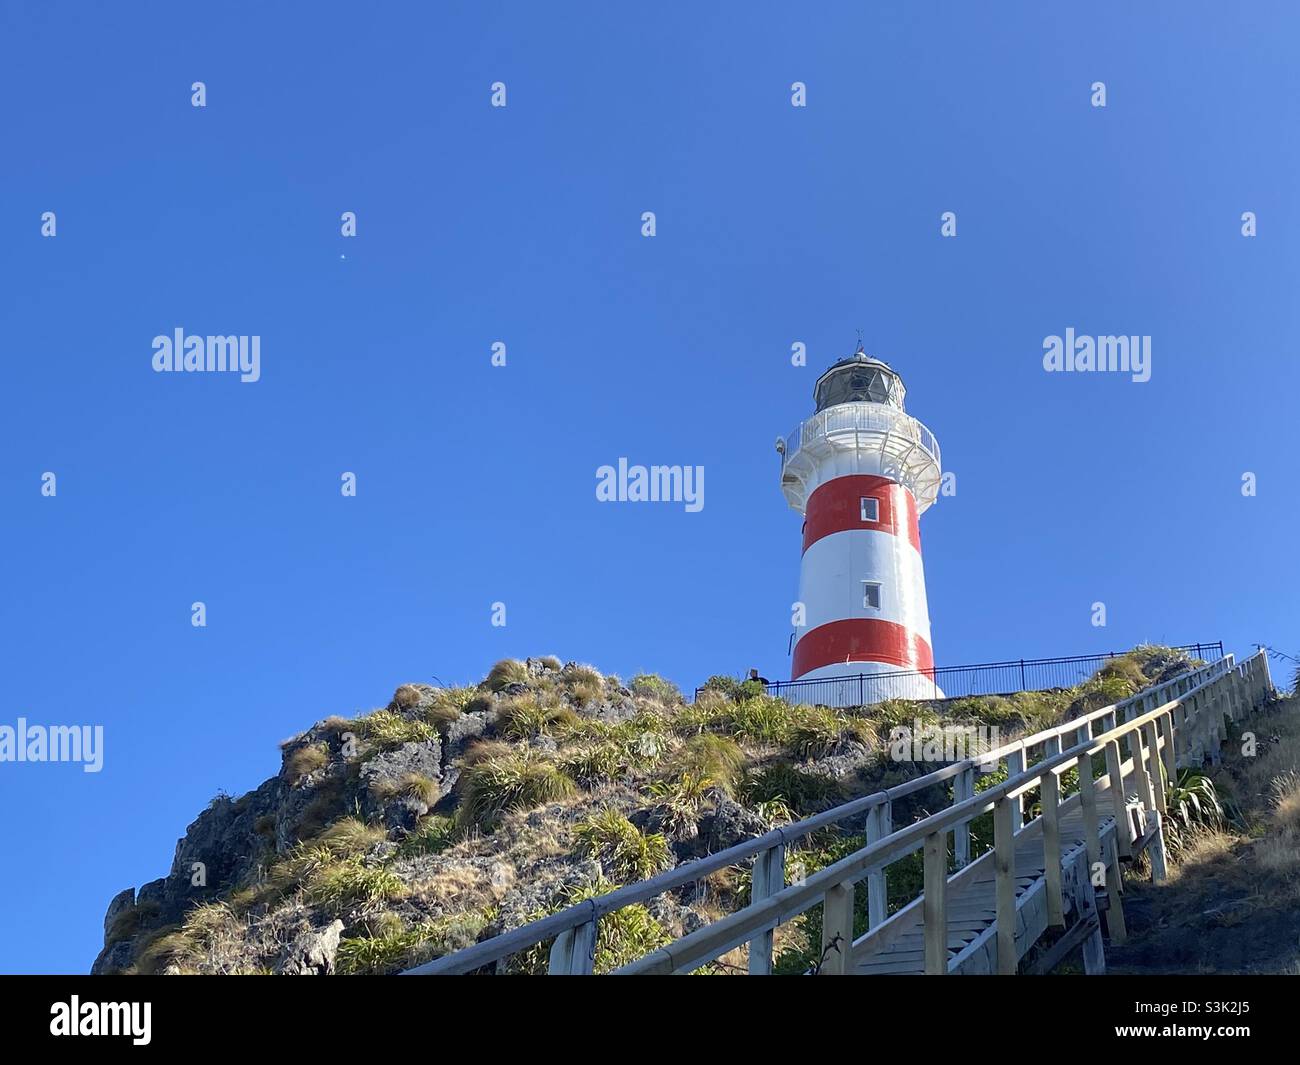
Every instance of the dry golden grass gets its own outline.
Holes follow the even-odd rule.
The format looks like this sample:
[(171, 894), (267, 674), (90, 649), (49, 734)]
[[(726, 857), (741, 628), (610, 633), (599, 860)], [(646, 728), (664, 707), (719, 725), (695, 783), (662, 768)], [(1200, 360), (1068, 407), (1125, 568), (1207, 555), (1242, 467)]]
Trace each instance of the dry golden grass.
[(296, 784), (311, 773), (324, 767), (329, 761), (329, 751), (324, 745), (316, 744), (298, 748), (288, 755), (284, 764), (284, 774), (287, 779)]

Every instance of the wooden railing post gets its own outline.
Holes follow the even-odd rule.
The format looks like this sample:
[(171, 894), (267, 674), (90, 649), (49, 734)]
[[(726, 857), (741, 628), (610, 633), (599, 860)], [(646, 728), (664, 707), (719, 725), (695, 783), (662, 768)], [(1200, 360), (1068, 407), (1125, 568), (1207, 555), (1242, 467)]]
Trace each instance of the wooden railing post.
[[(888, 914), (888, 893), (886, 868), (881, 867), (867, 874), (868, 907), (868, 926), (873, 928), (884, 922)], [(867, 845), (877, 842), (892, 833), (892, 810), (890, 802), (886, 801), (871, 809), (868, 814), (866, 832)]]
[(1105, 744), (1105, 757), (1114, 817), (1116, 824), (1116, 833), (1119, 852), (1123, 857), (1131, 858), (1133, 854), (1131, 828), (1127, 810), (1127, 802), (1126, 791), (1122, 773), (1122, 762), (1118, 741), (1113, 739)]
[(1162, 814), (1166, 811), (1166, 793), (1163, 763), (1160, 753), (1158, 740), (1157, 725), (1155, 721), (1150, 721), (1141, 727), (1147, 749), (1146, 767), (1151, 777), (1155, 809)]
[(1059, 812), (1059, 779), (1054, 770), (1047, 770), (1040, 780), (1045, 878), (1049, 924), (1061, 927), (1065, 925), (1063, 905)]
[(1004, 797), (994, 802), (994, 866), (996, 879), (997, 961), (999, 974), (1010, 975), (1016, 973), (1018, 966), (1016, 943), (1017, 913), (1016, 908), (1015, 845), (1015, 799)]
[[(1122, 880), (1115, 848), (1111, 849), (1111, 860), (1106, 862), (1101, 845), (1099, 812), (1097, 807), (1095, 781), (1092, 774), (1092, 760), (1089, 754), (1079, 759), (1080, 796), (1088, 858), (1089, 884), (1095, 889), (1104, 886), (1108, 897), (1106, 916), (1107, 932), (1112, 943), (1121, 944), (1127, 939), (1122, 900)], [(1115, 837), (1119, 837), (1119, 827), (1117, 823)]]
[[(755, 856), (751, 879), (751, 906), (777, 893), (784, 887), (784, 844), (779, 844)], [(749, 942), (748, 972), (752, 975), (772, 975), (774, 929), (767, 929)]]
[(559, 933), (550, 950), (548, 971), (549, 975), (589, 975), (593, 973), (597, 927), (597, 918)]
[(854, 886), (852, 882), (834, 885), (825, 894), (823, 914), (822, 952), (821, 975), (844, 975), (848, 973), (853, 941)]
[(1171, 788), (1177, 779), (1177, 767), (1175, 755), (1174, 727), (1171, 713), (1165, 713), (1156, 721), (1163, 741), (1162, 756), (1166, 776)]
[[(1015, 751), (1009, 753), (1006, 758), (1008, 778), (1014, 777), (1024, 771), (1026, 764), (1026, 755), (1023, 745)], [(1014, 797), (1011, 801), (1012, 818), (1013, 830), (1018, 832), (1024, 825), (1023, 810), (1023, 794)]]
[(947, 975), (948, 967), (946, 906), (947, 884), (947, 853), (946, 830), (927, 834), (924, 845), (923, 886), (923, 915), (925, 974), (930, 975)]
[(1163, 883), (1167, 876), (1160, 809), (1158, 805), (1149, 767), (1152, 763), (1151, 756), (1144, 750), (1143, 729), (1136, 729), (1129, 734), (1132, 741), (1134, 771), (1139, 795), (1147, 817), (1145, 832), (1155, 832), (1148, 849), (1150, 855), (1152, 883)]
[[(956, 869), (964, 868), (970, 861), (970, 820), (966, 819), (954, 827), (954, 856)], [(953, 805), (975, 796), (975, 767), (972, 765), (961, 772), (953, 781)]]

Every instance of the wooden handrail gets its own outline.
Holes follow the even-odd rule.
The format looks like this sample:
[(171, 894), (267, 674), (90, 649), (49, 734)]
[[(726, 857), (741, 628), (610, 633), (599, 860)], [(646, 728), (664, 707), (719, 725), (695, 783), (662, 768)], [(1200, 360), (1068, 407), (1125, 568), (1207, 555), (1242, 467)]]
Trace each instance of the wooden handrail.
[[(599, 921), (603, 916), (704, 878), (723, 868), (785, 848), (816, 831), (856, 816), (869, 815), (868, 824), (880, 824), (875, 815), (903, 797), (950, 780), (959, 781), (972, 769), (1018, 756), (1021, 771), (999, 786), (964, 798), (922, 821), (893, 832), (804, 881), (803, 885), (833, 883), (827, 874), (867, 855), (864, 870), (853, 882), (924, 846), (927, 834), (959, 827), (987, 809), (1002, 795), (1012, 799), (1036, 786), (1046, 771), (1079, 747), (1027, 766), (1029, 749), (1055, 742), (1059, 750), (1061, 737), (1092, 729), (1092, 722), (1113, 715), (1117, 724), (1120, 712), (1196, 680), (1182, 699), (1240, 669), (1229, 655), (1120, 701), (986, 752), (982, 752), (891, 788), (856, 800), (633, 884), (593, 898), (506, 933), (408, 971), (405, 975), (469, 973), (519, 952)], [(715, 957), (809, 908), (788, 910), (796, 885), (761, 897), (756, 889), (750, 906), (709, 925), (670, 946), (678, 948), (717, 928), (728, 943)], [(619, 971), (662, 971), (652, 960), (662, 952), (657, 952)], [(1117, 733), (1128, 736), (1133, 722), (1159, 718), (1159, 710), (1129, 719)], [(1177, 697), (1163, 707), (1179, 704)]]
[[(995, 809), (995, 833), (1008, 842), (1014, 834), (1005, 828), (997, 832), (999, 818), (1009, 826), (1012, 799), (1039, 785), (1047, 773), (1063, 772), (1098, 753), (1118, 751), (1118, 741), (1171, 714), (1175, 708), (1224, 679), (1235, 669), (1220, 670), (1182, 695), (1115, 726), (1109, 730), (1039, 762), (993, 787), (911, 824), (755, 904), (720, 919), (616, 971), (616, 975), (691, 971), (757, 934), (785, 922), (823, 901), (833, 888), (840, 894), (873, 870), (923, 846), (927, 838), (943, 834), (973, 816)], [(1015, 936), (1014, 908), (1009, 923), (999, 919), (999, 936)], [(1010, 882), (1005, 866), (1009, 852), (1004, 845), (999, 867), (1000, 881)], [(1074, 719), (1067, 727), (1048, 731), (1078, 731), (1081, 719)], [(1140, 786), (1147, 774), (1134, 758)], [(1000, 898), (999, 911), (1005, 909), (1005, 900)], [(1104, 714), (1100, 711), (1088, 716), (1093, 719)], [(1122, 788), (1113, 790), (1123, 800)]]

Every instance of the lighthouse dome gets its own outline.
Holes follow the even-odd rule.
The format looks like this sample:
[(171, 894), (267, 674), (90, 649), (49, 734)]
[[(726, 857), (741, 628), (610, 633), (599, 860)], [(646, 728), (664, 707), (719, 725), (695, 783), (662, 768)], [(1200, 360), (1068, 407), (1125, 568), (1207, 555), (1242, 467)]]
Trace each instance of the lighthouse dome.
[(886, 362), (861, 351), (837, 362), (818, 379), (813, 393), (817, 412), (836, 405), (854, 402), (868, 402), (886, 404), (903, 410), (905, 390), (900, 377)]

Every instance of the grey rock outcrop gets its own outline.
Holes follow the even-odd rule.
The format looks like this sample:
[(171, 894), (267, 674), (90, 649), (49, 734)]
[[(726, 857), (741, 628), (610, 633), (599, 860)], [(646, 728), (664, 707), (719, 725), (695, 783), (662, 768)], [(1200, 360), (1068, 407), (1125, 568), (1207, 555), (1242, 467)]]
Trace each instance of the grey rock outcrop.
[(281, 975), (332, 975), (335, 970), (335, 961), (344, 924), (342, 920), (336, 919), (323, 928), (307, 930), (298, 934), (289, 945), (274, 967), (274, 973)]

